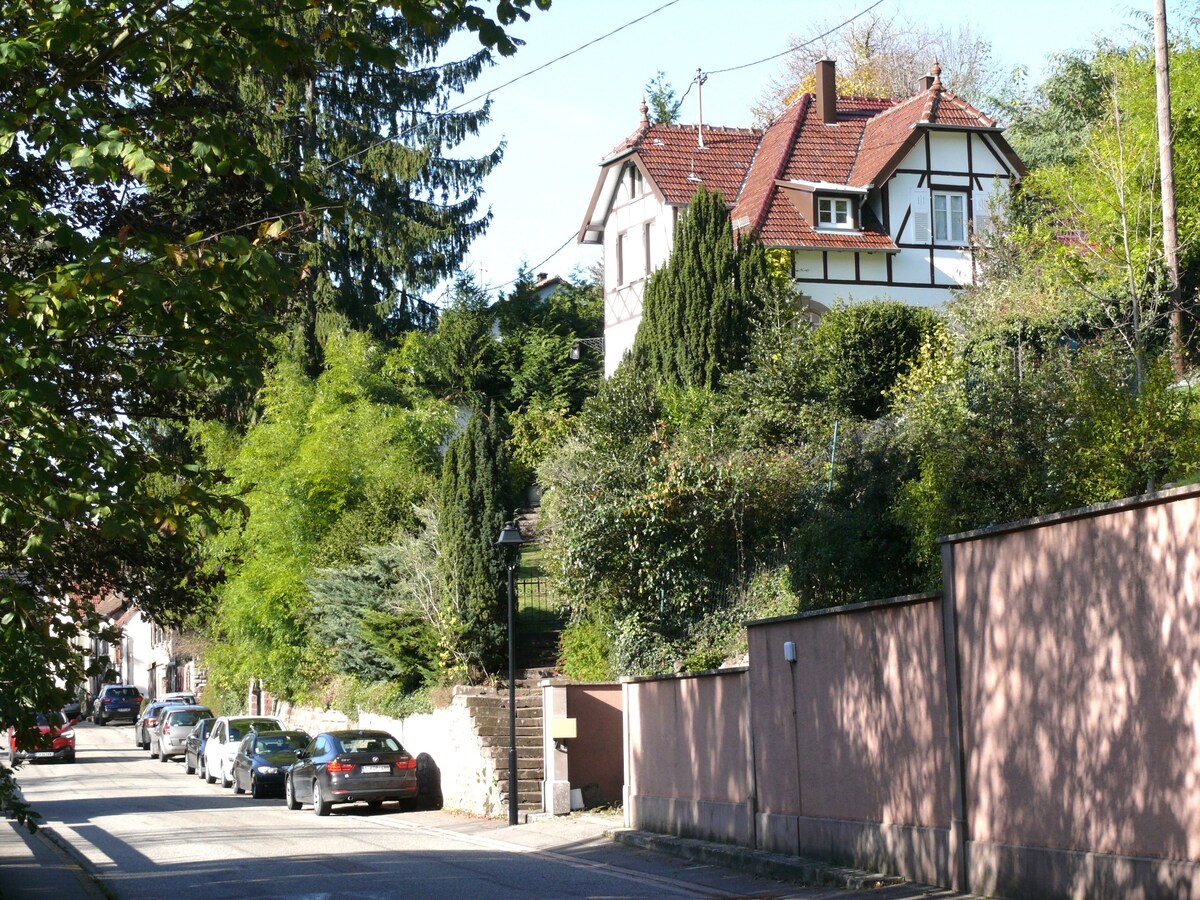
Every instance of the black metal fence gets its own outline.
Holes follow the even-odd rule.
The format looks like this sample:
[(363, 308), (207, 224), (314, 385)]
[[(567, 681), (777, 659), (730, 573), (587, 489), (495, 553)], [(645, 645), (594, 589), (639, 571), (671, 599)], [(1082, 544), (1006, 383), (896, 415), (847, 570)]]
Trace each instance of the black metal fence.
[(555, 665), (558, 654), (558, 640), (567, 619), (568, 607), (560, 602), (551, 587), (549, 579), (543, 576), (516, 579), (517, 596), (519, 648), (518, 652), (519, 664), (524, 668)]

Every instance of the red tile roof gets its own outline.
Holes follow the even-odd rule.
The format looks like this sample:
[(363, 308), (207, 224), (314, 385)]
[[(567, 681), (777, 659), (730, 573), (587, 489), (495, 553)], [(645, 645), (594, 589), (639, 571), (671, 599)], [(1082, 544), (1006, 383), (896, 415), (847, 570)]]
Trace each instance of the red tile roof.
[[(837, 97), (835, 124), (824, 124), (817, 113), (815, 95), (807, 93), (791, 104), (764, 130), (703, 127), (704, 148), (700, 148), (698, 126), (651, 124), (646, 120), (602, 162), (606, 167), (635, 154), (668, 204), (687, 205), (700, 184), (721, 193), (732, 206), (734, 228), (754, 230), (768, 246), (896, 250), (895, 244), (872, 215), (865, 218), (862, 231), (839, 233), (813, 229), (777, 182), (782, 180), (840, 185), (861, 190), (882, 184), (915, 142), (922, 129), (941, 127), (997, 131), (996, 122), (941, 85), (939, 68), (935, 67), (932, 86), (908, 99)], [(1019, 174), (1025, 171), (1007, 144), (997, 137), (997, 144)]]
[(818, 231), (801, 216), (796, 207), (780, 188), (776, 187), (771, 198), (765, 218), (765, 223), (758, 231), (759, 237), (765, 245), (775, 247), (824, 249), (842, 249), (868, 251), (897, 251), (897, 246), (867, 207), (863, 209), (864, 218), (862, 230), (835, 231), (828, 229)]
[(719, 191), (730, 205), (735, 202), (762, 135), (761, 130), (703, 126), (703, 147), (699, 147), (699, 128), (693, 125), (650, 124), (641, 127), (606, 158), (605, 163), (635, 152), (668, 203), (684, 205), (690, 201), (701, 183), (711, 192)]

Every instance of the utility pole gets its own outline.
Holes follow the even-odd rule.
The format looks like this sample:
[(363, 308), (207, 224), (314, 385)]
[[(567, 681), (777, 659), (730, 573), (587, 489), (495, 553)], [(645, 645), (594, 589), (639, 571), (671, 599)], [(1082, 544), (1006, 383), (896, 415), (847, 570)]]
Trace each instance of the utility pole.
[(1163, 244), (1170, 309), (1172, 367), (1176, 378), (1183, 378), (1185, 371), (1182, 326), (1182, 301), (1179, 270), (1177, 216), (1173, 169), (1173, 137), (1170, 102), (1170, 83), (1165, 0), (1154, 0), (1157, 114), (1163, 229)]

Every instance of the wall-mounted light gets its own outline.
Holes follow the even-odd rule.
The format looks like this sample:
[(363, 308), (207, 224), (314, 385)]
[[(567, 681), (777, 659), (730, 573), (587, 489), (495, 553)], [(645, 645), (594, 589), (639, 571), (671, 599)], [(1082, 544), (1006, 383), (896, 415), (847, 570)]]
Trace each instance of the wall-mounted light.
[(604, 348), (604, 337), (598, 337), (596, 338), (580, 338), (574, 341), (569, 352), (569, 358), (573, 361), (579, 361), (582, 357), (582, 351), (585, 346), (603, 354)]
[(796, 646), (794, 641), (786, 641), (784, 644), (784, 657), (787, 662), (796, 664), (797, 660)]

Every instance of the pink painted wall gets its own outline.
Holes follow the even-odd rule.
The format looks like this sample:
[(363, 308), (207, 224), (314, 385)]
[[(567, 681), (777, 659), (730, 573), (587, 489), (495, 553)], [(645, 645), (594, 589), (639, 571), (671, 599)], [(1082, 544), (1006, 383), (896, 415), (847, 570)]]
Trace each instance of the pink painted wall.
[[(939, 599), (925, 599), (918, 602), (874, 606), (840, 614), (789, 619), (752, 626), (749, 630), (750, 670), (759, 812), (875, 823), (948, 827), (951, 816), (948, 786), (952, 777), (942, 649)], [(784, 659), (784, 642), (795, 641), (798, 661), (791, 664)]]
[(1200, 496), (951, 541), (960, 653), (968, 831), (972, 841), (1176, 859), (1200, 860)]
[(574, 684), (566, 686), (567, 702), (567, 716), (576, 719), (577, 737), (569, 741), (568, 769), (571, 788), (581, 788), (588, 784), (598, 784), (601, 802), (614, 803), (621, 801), (624, 776), (622, 721), (622, 688), (619, 683), (609, 684)]
[(743, 804), (750, 795), (750, 783), (747, 730), (749, 722), (744, 669), (713, 675), (629, 682), (627, 686), (630, 768), (628, 779), (631, 795)]

